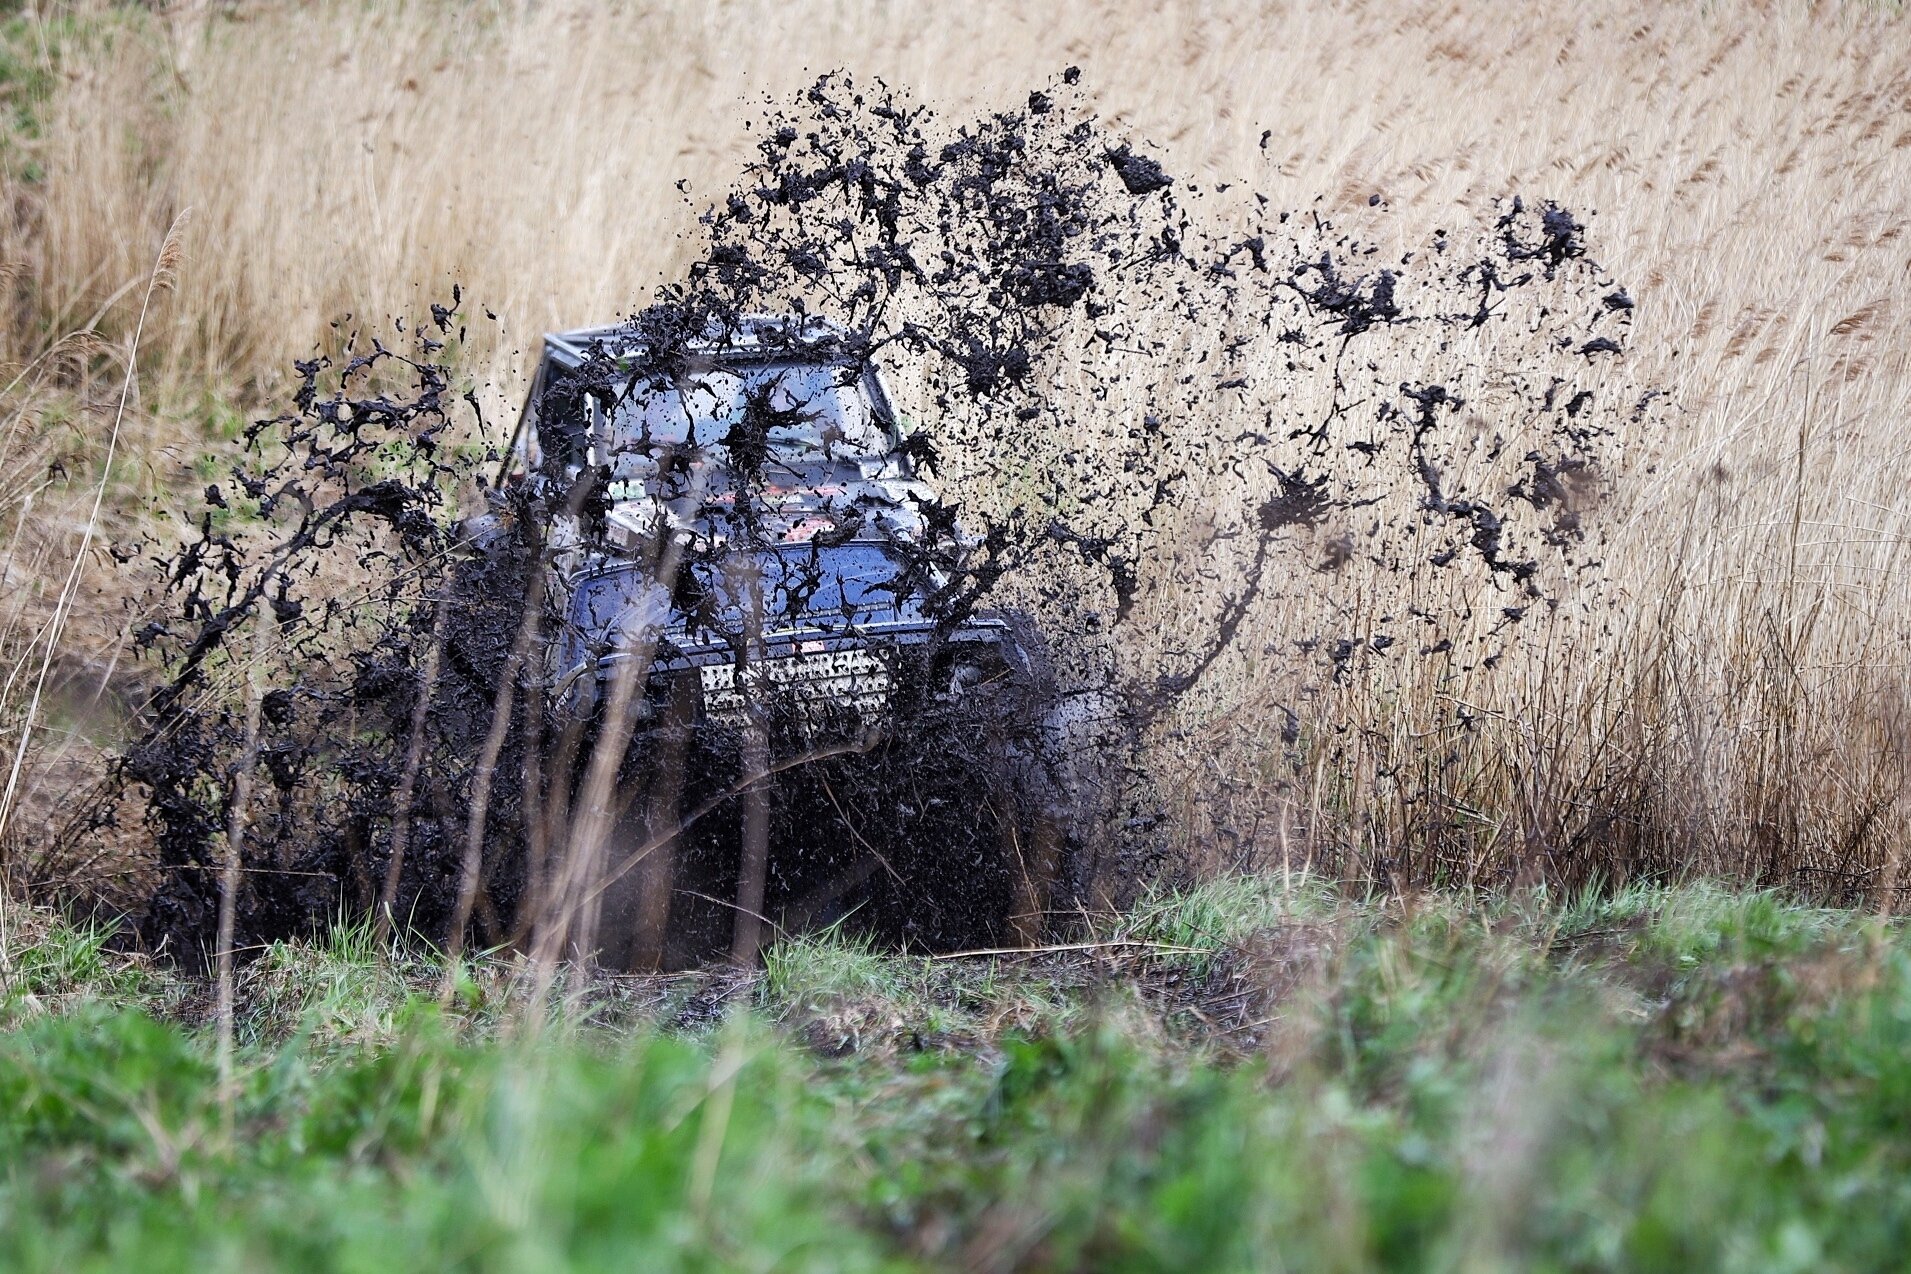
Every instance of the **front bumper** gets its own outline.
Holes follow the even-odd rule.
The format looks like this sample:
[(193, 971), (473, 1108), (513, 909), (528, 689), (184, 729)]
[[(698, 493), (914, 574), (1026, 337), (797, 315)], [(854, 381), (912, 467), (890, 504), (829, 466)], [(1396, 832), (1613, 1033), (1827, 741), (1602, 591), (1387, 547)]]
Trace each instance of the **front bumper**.
[[(650, 718), (668, 697), (661, 690), (683, 677), (695, 675), (697, 723), (735, 727), (766, 714), (792, 718), (809, 725), (853, 716), (866, 724), (883, 716), (891, 706), (908, 667), (936, 637), (935, 627), (919, 621), (860, 626), (852, 633), (816, 628), (785, 629), (768, 633), (741, 652), (731, 644), (672, 642), (667, 633), (648, 654), (647, 686), (657, 692), (632, 696), (633, 714), (640, 721)], [(609, 684), (640, 653), (614, 652), (560, 671), (552, 683), (552, 700), (574, 715), (588, 715), (604, 697)], [(959, 648), (1010, 641), (1008, 626), (998, 621), (978, 617), (942, 638), (945, 647)]]

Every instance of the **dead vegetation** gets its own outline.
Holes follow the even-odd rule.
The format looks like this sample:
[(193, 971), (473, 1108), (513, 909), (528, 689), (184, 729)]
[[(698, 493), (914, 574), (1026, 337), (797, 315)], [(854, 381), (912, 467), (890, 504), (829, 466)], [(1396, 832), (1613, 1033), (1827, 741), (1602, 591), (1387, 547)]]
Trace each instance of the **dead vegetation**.
[[(1294, 649), (1293, 635), (1330, 628), (1364, 639), (1450, 581), (1368, 568), (1364, 524), (1321, 528), (1318, 590), (1255, 614), (1155, 746), (1178, 856), (1191, 877), (1242, 869), (1318, 870), (1387, 888), (1434, 880), (1493, 885), (1706, 873), (1895, 908), (1910, 840), (1906, 448), (1899, 431), (1911, 397), (1911, 309), (1900, 301), (1911, 256), (1911, 27), (1883, 6), (1738, 5), (1672, 12), (1644, 2), (1590, 10), (1556, 3), (1509, 17), (1486, 6), (1291, 6), (1225, 14), (1095, 3), (809, 12), (756, 5), (658, 10), (551, 5), (180, 6), (162, 16), (85, 4), (12, 20), (10, 98), (32, 116), (9, 142), (0, 245), (10, 286), (0, 342), (9, 365), (0, 451), (8, 762), (31, 724), (39, 743), (1, 842), (22, 874), (30, 835), (67, 805), (99, 742), (111, 742), (128, 614), (110, 566), (121, 531), (173, 518), (197, 457), (247, 405), (268, 400), (287, 361), (337, 339), (331, 321), (363, 306), (410, 313), (457, 281), (504, 319), (499, 341), (457, 352), (494, 410), (510, 410), (540, 329), (624, 311), (683, 263), (678, 236), (751, 142), (737, 127), (753, 94), (793, 92), (824, 66), (846, 65), (958, 108), (1004, 104), (1070, 62), (1081, 63), (1107, 117), (1156, 145), (1172, 168), (1205, 182), (1238, 182), (1408, 243), (1486, 215), (1494, 198), (1518, 194), (1594, 211), (1588, 237), (1637, 308), (1623, 379), (1670, 392), (1669, 428), (1628, 442), (1630, 464), (1595, 511), (1606, 581), (1523, 623), (1524, 640), (1472, 666), (1366, 654), (1343, 673)], [(1186, 598), (1187, 570), (1210, 569), (1219, 596), (1235, 563), (1152, 563), (1142, 618), (1168, 642), (1206, 616)], [(135, 340), (139, 301), (169, 227), (191, 207), (174, 288)], [(1514, 429), (1485, 385), (1470, 401), (1481, 439)], [(131, 394), (124, 460), (105, 468), (116, 393)], [(1506, 600), (1483, 587), (1468, 603), (1481, 630), (1503, 623)], [(84, 582), (63, 632), (56, 621), (63, 582), (76, 559)], [(27, 688), (45, 667), (52, 692), (34, 709)], [(1216, 406), (1216, 429), (1253, 429)]]

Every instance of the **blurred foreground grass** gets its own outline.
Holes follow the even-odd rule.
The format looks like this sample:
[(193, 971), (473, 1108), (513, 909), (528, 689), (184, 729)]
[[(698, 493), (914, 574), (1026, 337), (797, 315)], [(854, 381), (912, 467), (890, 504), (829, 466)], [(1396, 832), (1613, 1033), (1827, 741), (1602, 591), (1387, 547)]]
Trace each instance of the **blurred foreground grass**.
[(473, 962), (441, 1009), (431, 960), (375, 951), (360, 933), (264, 952), (243, 974), (242, 1057), (227, 1130), (202, 990), (102, 944), (99, 932), (15, 908), (0, 1010), (0, 1266), (9, 1269), (1390, 1269), (1896, 1269), (1911, 1235), (1911, 947), (1895, 924), (1709, 888), (1628, 891), (1606, 899), (1348, 904), (1302, 883), (1237, 878), (1148, 901), (1094, 948), (998, 959), (930, 960), (874, 954), (838, 938), (778, 947), (763, 974), (700, 974), (565, 987), (533, 1021), (501, 960)]

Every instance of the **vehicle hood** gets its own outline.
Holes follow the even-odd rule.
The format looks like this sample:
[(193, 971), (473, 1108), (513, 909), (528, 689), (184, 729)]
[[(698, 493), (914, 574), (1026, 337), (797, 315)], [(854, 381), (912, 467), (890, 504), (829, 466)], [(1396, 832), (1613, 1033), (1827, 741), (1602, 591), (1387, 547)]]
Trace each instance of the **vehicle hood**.
[(698, 557), (681, 566), (668, 590), (639, 562), (610, 562), (582, 573), (573, 581), (560, 649), (560, 667), (574, 667), (593, 657), (601, 659), (654, 644), (655, 660), (696, 662), (700, 656), (732, 652), (752, 642), (841, 641), (924, 633), (934, 625), (922, 608), (922, 581), (911, 577), (893, 543), (867, 540), (826, 546), (812, 541)]

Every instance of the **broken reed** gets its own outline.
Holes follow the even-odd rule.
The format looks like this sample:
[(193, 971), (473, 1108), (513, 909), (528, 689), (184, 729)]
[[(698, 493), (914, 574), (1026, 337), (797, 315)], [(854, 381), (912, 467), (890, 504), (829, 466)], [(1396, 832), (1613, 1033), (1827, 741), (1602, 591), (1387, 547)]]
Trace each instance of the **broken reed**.
[[(183, 202), (202, 210), (148, 356), (150, 389), (131, 419), (140, 473), (113, 485), (107, 519), (139, 519), (135, 495), (178, 489), (176, 469), (201, 443), (205, 395), (227, 395), (320, 340), (337, 313), (456, 276), (517, 325), (497, 347), (469, 351), (473, 364), (520, 371), (539, 327), (619, 311), (680, 262), (670, 232), (690, 215), (671, 182), (713, 190), (749, 140), (704, 124), (797, 64), (873, 66), (939, 100), (976, 101), (1053, 73), (1062, 48), (1090, 64), (1107, 98), (1182, 171), (1249, 181), (1279, 202), (1353, 216), (1378, 194), (1408, 239), (1521, 190), (1593, 210), (1592, 241), (1639, 301), (1633, 370), (1677, 396), (1675, 427), (1617, 479), (1599, 519), (1611, 576), (1603, 610), (1532, 617), (1521, 641), (1492, 667), (1376, 659), (1336, 679), (1288, 644), (1306, 616), (1263, 616), (1155, 744), (1154, 765), (1179, 793), (1177, 846), (1193, 871), (1240, 863), (1314, 862), (1362, 880), (1506, 881), (1706, 871), (1898, 905), (1911, 820), (1905, 799), (1911, 514), (1898, 424), (1911, 406), (1911, 308), (1900, 303), (1911, 159), (1911, 37), (1901, 16), (1861, 3), (1815, 11), (1731, 5), (1674, 13), (1638, 0), (1597, 11), (1551, 3), (1519, 15), (1439, 5), (1221, 15), (1072, 2), (1039, 14), (982, 8), (954, 23), (909, 5), (816, 21), (766, 6), (599, 15), (540, 5), (467, 14), (426, 4), (333, 10), (258, 5), (243, 23), (77, 5), (57, 27), (26, 17), (28, 63), (60, 68), (33, 102), (41, 127), (10, 142), (0, 237), (14, 298), (0, 316), (0, 349), (28, 374), (8, 390), (0, 453), (7, 750), (21, 737), (21, 680), (83, 534), (79, 510), (101, 458), (100, 382), (115, 383), (106, 346), (130, 329), (144, 252)], [(81, 700), (114, 676), (125, 616), (102, 600), (74, 617), (60, 651)], [(81, 720), (33, 760), (24, 798), (37, 810), (86, 778), (86, 743), (110, 744), (111, 723)], [(1398, 585), (1322, 578), (1323, 623), (1390, 613), (1434, 578)], [(51, 375), (37, 358), (73, 329), (110, 338)], [(648, 122), (642, 130), (571, 127), (609, 102)], [(1184, 616), (1160, 587), (1152, 619), (1167, 634)], [(95, 552), (88, 585), (114, 578)]]

